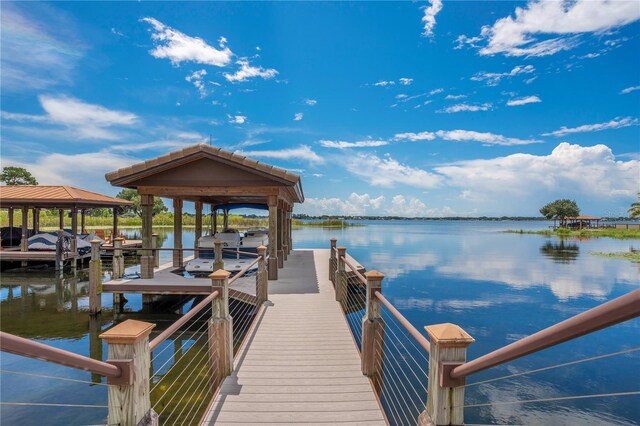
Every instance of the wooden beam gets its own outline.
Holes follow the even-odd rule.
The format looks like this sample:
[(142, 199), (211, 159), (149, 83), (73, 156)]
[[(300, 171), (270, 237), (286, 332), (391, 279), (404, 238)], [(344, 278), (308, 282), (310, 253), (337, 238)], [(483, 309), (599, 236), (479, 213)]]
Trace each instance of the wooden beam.
[(23, 207), (22, 212), (22, 227), (21, 232), (22, 230), (21, 237), (21, 251), (25, 252), (28, 251), (28, 211), (27, 207)]
[(278, 214), (277, 203), (277, 196), (270, 196), (268, 201), (269, 205), (269, 242), (268, 249), (269, 253), (268, 266), (268, 278), (271, 280), (277, 280), (278, 274), (278, 266), (277, 249), (278, 239), (277, 218)]
[[(152, 218), (154, 199), (153, 195), (141, 195), (142, 223), (143, 249), (144, 248), (150, 249), (152, 244)], [(154, 261), (153, 256), (149, 256), (149, 251), (144, 251), (141, 257), (141, 278), (153, 278), (153, 271)]]
[(209, 186), (205, 187), (183, 186), (162, 187), (158, 186), (141, 186), (137, 188), (140, 194), (160, 196), (163, 197), (179, 197), (183, 198), (192, 197), (205, 197), (228, 196), (263, 196), (278, 195), (280, 187), (276, 186), (259, 186), (247, 187)]
[[(195, 232), (194, 249), (198, 248), (198, 242), (202, 234), (202, 216), (203, 204), (199, 201), (195, 201)], [(194, 253), (194, 257), (198, 258), (198, 251), (196, 250)]]
[(64, 209), (59, 209), (59, 229), (64, 229)]
[[(174, 248), (182, 248), (182, 219), (183, 203), (182, 199), (177, 198), (173, 200), (174, 216)], [(173, 267), (183, 267), (183, 250), (173, 250)]]

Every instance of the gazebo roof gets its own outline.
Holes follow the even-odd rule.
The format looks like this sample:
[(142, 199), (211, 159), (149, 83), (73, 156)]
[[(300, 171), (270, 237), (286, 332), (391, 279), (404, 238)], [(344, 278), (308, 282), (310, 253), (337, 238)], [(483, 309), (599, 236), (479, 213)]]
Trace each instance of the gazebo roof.
[(567, 217), (568, 220), (601, 220), (601, 218), (585, 215), (578, 215), (580, 216), (571, 217)]
[(0, 207), (4, 208), (15, 207), (71, 208), (75, 207), (92, 208), (113, 207), (131, 205), (131, 202), (121, 199), (104, 195), (90, 191), (69, 186), (20, 185), (13, 186), (0, 186)]
[(275, 196), (291, 203), (304, 201), (300, 176), (279, 168), (206, 144), (197, 144), (124, 168), (106, 174), (106, 178), (112, 185), (138, 189), (138, 193), (151, 195), (212, 203), (253, 203), (266, 204), (269, 196)]

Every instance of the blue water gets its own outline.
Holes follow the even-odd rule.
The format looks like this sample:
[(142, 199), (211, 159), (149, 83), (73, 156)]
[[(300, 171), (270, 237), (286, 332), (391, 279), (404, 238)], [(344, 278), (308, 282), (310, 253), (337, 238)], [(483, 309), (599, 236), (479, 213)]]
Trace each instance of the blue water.
[[(468, 348), (468, 358), (473, 359), (585, 310), (639, 288), (640, 266), (627, 260), (592, 256), (591, 251), (628, 251), (631, 247), (640, 248), (640, 240), (617, 240), (611, 239), (565, 240), (537, 235), (501, 233), (507, 229), (542, 229), (549, 225), (544, 222), (405, 221), (372, 221), (363, 226), (334, 230), (302, 227), (293, 231), (294, 248), (327, 248), (332, 237), (369, 270), (376, 269), (384, 273), (383, 294), (419, 329), (426, 325), (447, 322), (458, 324), (477, 340)], [(640, 424), (640, 396), (630, 396), (524, 404), (497, 404), (507, 401), (631, 391), (638, 391), (640, 380), (640, 351), (618, 356), (467, 388), (465, 404), (493, 404), (464, 410), (466, 423), (531, 424)], [(106, 357), (106, 350), (96, 338), (98, 330), (107, 328), (112, 322), (111, 295), (103, 296), (104, 313), (98, 322), (90, 322), (87, 312), (86, 282), (82, 276), (55, 281), (53, 273), (25, 274), (2, 273), (2, 330), (27, 337), (85, 355), (100, 353)], [(471, 376), (468, 383), (640, 346), (640, 320), (635, 319)], [(1, 373), (0, 380), (1, 401), (106, 404), (106, 387)], [(19, 407), (2, 405), (0, 412), (3, 424), (88, 424), (106, 422), (106, 408)], [(3, 370), (24, 371), (91, 381), (91, 374), (3, 353), (0, 363)], [(127, 309), (135, 311), (141, 308), (140, 297), (128, 296)], [(173, 245), (171, 229), (161, 234), (165, 248)], [(185, 230), (184, 247), (193, 246), (193, 233)], [(172, 253), (163, 251), (161, 262), (169, 261)], [(136, 271), (134, 264), (127, 271)]]

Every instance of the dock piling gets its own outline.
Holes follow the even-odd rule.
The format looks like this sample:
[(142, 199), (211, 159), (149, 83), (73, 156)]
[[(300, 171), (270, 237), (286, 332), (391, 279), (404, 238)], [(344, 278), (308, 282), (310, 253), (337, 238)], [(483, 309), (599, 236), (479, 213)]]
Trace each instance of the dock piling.
[(208, 329), (209, 345), (211, 353), (212, 388), (216, 389), (219, 384), (233, 371), (233, 323), (229, 311), (229, 286), (228, 279), (230, 272), (220, 269), (209, 275), (212, 282), (212, 293), (217, 291), (220, 295), (212, 300), (212, 315), (208, 325)]
[[(89, 263), (89, 311), (90, 315), (95, 315), (101, 312), (102, 279), (102, 262), (100, 258), (100, 242), (102, 241), (96, 239), (91, 241), (91, 259)], [(115, 255), (114, 257), (114, 263), (115, 261)]]
[(259, 256), (258, 264), (258, 268), (256, 276), (256, 294), (257, 302), (256, 306), (259, 307), (268, 300), (268, 283), (266, 265), (266, 255), (267, 247), (262, 245), (257, 248)]
[[(381, 316), (382, 309), (380, 301), (374, 293), (382, 291), (382, 281), (384, 276), (380, 271), (366, 271), (365, 276), (367, 280), (366, 287), (366, 308), (365, 315), (362, 320), (362, 337), (361, 366), (363, 375), (370, 377), (375, 385), (381, 386), (382, 380), (382, 360), (376, 358), (382, 356), (383, 351), (379, 351), (378, 348), (384, 346), (384, 323)], [(376, 389), (379, 394), (380, 389)]]
[(346, 287), (347, 285), (344, 259), (346, 255), (346, 247), (337, 247), (338, 254), (337, 255), (337, 267), (334, 280), (336, 297), (336, 301), (341, 302), (341, 304), (344, 299), (346, 294)]
[(113, 253), (112, 262), (113, 278), (117, 279), (121, 278), (124, 274), (124, 257), (122, 249), (123, 241), (124, 239), (120, 237), (113, 239), (113, 247), (114, 249)]

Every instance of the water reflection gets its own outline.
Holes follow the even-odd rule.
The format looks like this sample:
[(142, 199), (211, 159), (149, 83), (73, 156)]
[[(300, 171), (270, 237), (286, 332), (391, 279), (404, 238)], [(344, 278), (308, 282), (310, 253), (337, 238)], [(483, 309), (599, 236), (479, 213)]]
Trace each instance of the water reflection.
[(569, 242), (563, 239), (558, 242), (548, 241), (540, 247), (540, 253), (558, 263), (563, 263), (565, 264), (574, 262), (578, 257), (580, 253), (579, 246), (575, 243)]

